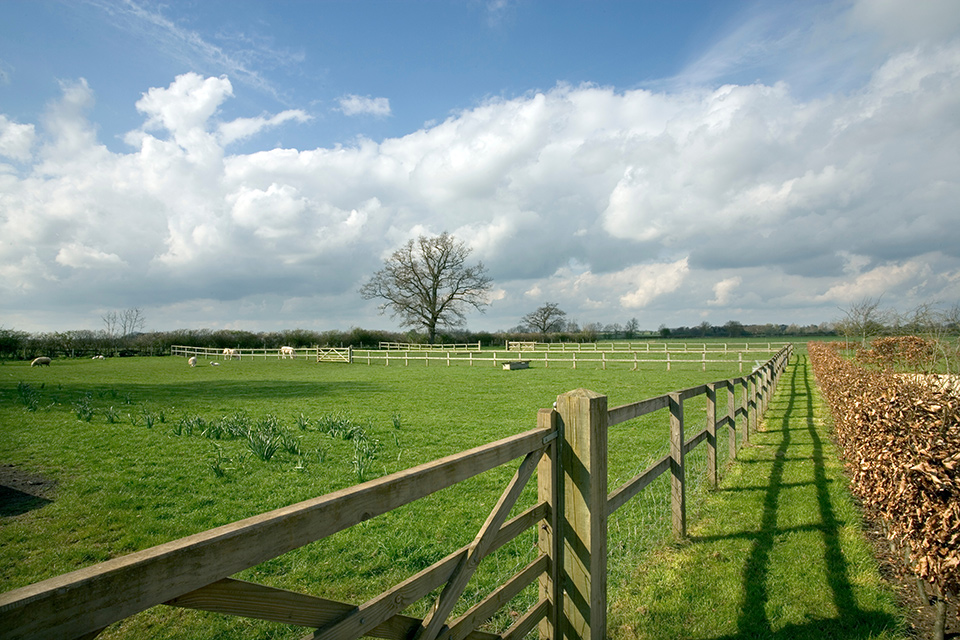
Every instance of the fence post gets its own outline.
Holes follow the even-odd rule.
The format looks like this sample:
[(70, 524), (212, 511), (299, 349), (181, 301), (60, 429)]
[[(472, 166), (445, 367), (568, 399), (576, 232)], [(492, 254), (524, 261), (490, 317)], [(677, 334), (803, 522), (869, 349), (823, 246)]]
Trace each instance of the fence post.
[(735, 385), (733, 380), (726, 380), (727, 398), (727, 415), (726, 417), (728, 429), (728, 456), (731, 461), (737, 457), (736, 437), (736, 423), (735, 400)]
[(563, 607), (564, 623), (562, 636), (595, 640), (606, 640), (607, 560), (607, 397), (584, 389), (579, 389), (558, 396), (557, 407), (562, 425), (562, 440), (559, 446), (563, 481), (563, 560), (565, 593)]
[(741, 379), (741, 405), (743, 421), (743, 428), (741, 440), (741, 444), (745, 445), (749, 444), (749, 435), (750, 415), (749, 411), (750, 381), (750, 377), (748, 376)]
[(675, 538), (682, 538), (686, 536), (685, 489), (684, 458), (684, 436), (683, 403), (678, 393), (670, 393), (669, 398), (670, 422), (670, 449), (672, 530)]
[[(562, 555), (561, 512), (563, 501), (562, 486), (558, 462), (559, 438), (554, 440), (546, 450), (540, 460), (537, 471), (539, 501), (547, 503), (549, 507), (549, 516), (540, 522), (538, 534), (538, 547), (540, 552), (549, 558), (548, 570), (539, 577), (539, 591), (541, 600), (549, 600), (551, 604), (550, 612), (539, 624), (539, 638), (557, 640), (562, 637), (563, 589), (563, 581), (562, 577), (563, 565)], [(559, 429), (560, 424), (557, 412), (552, 409), (541, 409), (538, 414), (537, 423), (539, 428)]]
[(707, 439), (707, 455), (708, 453), (707, 466), (708, 480), (711, 487), (716, 488), (718, 481), (717, 456), (716, 419), (716, 383), (709, 383), (707, 386), (706, 426), (708, 434)]

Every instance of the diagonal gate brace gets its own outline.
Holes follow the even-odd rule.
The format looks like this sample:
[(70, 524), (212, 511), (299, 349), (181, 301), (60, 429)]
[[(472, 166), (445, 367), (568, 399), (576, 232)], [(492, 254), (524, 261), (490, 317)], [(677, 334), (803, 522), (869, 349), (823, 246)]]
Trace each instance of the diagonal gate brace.
[(535, 470), (543, 453), (543, 448), (527, 454), (510, 482), (469, 548), (467, 554), (457, 566), (431, 610), (423, 621), (421, 628), (414, 637), (414, 640), (436, 640), (456, 602), (462, 594), (480, 561), (488, 552), (497, 534), (523, 489)]

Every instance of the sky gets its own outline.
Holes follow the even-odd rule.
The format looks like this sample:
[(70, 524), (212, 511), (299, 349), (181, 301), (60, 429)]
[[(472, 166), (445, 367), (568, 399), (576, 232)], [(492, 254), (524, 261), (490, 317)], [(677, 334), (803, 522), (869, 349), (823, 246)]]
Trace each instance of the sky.
[(140, 307), (147, 331), (186, 328), (273, 330), (400, 329), (398, 322), (357, 291), (410, 238), (448, 232), (465, 243), (493, 280), (487, 309), (466, 316), (470, 331), (506, 331), (544, 303), (555, 303), (577, 323), (625, 324), (634, 318), (643, 329), (736, 322), (807, 325), (834, 321), (865, 298), (904, 313), (923, 304), (951, 307), (960, 303), (960, 4), (954, 0), (664, 1), (472, 0), (257, 2), (244, 0), (0, 0), (0, 327), (33, 332), (102, 328), (105, 313)]

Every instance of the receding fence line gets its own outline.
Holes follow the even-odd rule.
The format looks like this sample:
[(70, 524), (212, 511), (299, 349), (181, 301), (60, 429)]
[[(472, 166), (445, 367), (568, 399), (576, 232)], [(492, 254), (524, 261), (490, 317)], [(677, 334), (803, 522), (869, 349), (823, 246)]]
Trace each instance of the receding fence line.
[[(736, 426), (742, 425), (742, 443), (754, 427), (793, 351), (790, 344), (749, 375), (693, 387), (607, 410), (607, 397), (581, 388), (558, 396), (555, 409), (540, 409), (535, 429), (394, 474), (0, 594), (0, 628), (8, 638), (94, 638), (108, 625), (159, 604), (262, 619), (316, 629), (311, 638), (347, 640), (367, 635), (395, 640), (418, 639), (520, 640), (536, 628), (542, 638), (606, 638), (607, 518), (662, 474), (670, 471), (672, 526), (676, 537), (686, 536), (686, 453), (706, 441), (710, 484), (717, 483), (717, 427), (728, 427), (730, 449), (736, 455)], [(229, 576), (522, 457), (522, 462), (472, 543), (363, 604), (350, 604), (233, 579)], [(667, 408), (670, 415), (670, 454), (609, 494), (607, 486), (607, 428)], [(535, 525), (540, 556), (459, 618), (447, 619), (481, 559)], [(539, 601), (500, 635), (482, 631), (478, 628), (527, 585), (539, 583)], [(684, 401), (707, 395), (707, 427), (687, 440), (684, 431)], [(539, 502), (508, 521), (508, 514), (536, 470)], [(401, 612), (439, 587), (444, 587), (426, 619), (405, 616)], [(726, 413), (717, 421), (717, 391), (727, 390)], [(742, 385), (741, 407), (735, 408), (735, 385)]]
[(594, 342), (582, 343), (562, 342), (506, 341), (506, 349), (512, 351), (533, 351), (614, 352), (619, 351), (657, 353), (673, 352), (690, 353), (725, 353), (729, 350), (762, 353), (776, 352), (791, 343), (749, 343), (685, 343), (651, 342)]
[(308, 358), (314, 358), (319, 357), (320, 347), (296, 347), (286, 351), (282, 348), (237, 348), (231, 349), (173, 345), (171, 349), (171, 355), (186, 357), (196, 356), (204, 359), (219, 360), (270, 358), (283, 359), (289, 358), (294, 359), (303, 357)]
[(442, 343), (431, 344), (427, 343), (410, 343), (388, 342), (382, 341), (378, 343), (380, 350), (420, 351), (437, 350), (468, 351), (480, 351), (482, 348), (481, 342), (471, 343), (446, 344)]

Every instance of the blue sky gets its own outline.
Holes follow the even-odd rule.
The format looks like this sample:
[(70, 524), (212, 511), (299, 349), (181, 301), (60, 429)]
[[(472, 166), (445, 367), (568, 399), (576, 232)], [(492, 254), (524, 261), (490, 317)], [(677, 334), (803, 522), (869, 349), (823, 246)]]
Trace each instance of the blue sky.
[(467, 242), (495, 279), (488, 312), (469, 316), (470, 329), (505, 330), (543, 302), (556, 302), (581, 324), (638, 321), (645, 327), (737, 322), (826, 323), (866, 296), (903, 311), (924, 303), (951, 306), (960, 302), (960, 121), (960, 7), (950, 0), (778, 2), (551, 2), (523, 1), (402, 2), (6, 1), (0, 5), (0, 292), (0, 325), (29, 331), (100, 327), (105, 311), (141, 307), (151, 328), (396, 328), (356, 291), (392, 250), (417, 234), (449, 231)]

